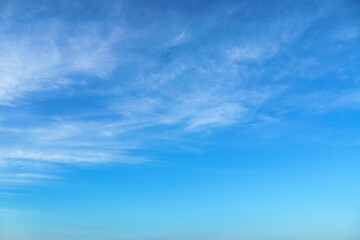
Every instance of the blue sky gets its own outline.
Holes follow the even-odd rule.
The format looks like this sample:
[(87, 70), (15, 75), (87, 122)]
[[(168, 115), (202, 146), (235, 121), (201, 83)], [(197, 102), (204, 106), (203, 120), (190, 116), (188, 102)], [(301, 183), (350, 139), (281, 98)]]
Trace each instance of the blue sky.
[(360, 208), (360, 137), (360, 5), (358, 1), (230, 1), (170, 1), (75, 1), (30, 1), (10, 0), (0, 2), (0, 240), (170, 240), (359, 240)]

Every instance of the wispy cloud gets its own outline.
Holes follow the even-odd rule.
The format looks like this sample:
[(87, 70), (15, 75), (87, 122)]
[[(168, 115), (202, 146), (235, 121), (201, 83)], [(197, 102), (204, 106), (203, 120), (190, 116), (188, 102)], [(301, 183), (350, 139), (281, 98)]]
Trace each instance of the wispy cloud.
[(175, 37), (173, 41), (173, 45), (176, 45), (180, 43), (185, 38), (187, 34), (185, 30), (183, 30), (180, 34)]
[[(73, 26), (79, 29), (76, 34), (70, 34), (70, 26), (59, 20), (50, 20), (46, 22), (40, 21), (29, 22), (26, 26), (18, 26), (15, 24), (8, 23), (5, 28), (0, 28), (1, 35), (0, 40), (0, 104), (12, 104), (22, 100), (27, 95), (33, 92), (56, 89), (62, 87), (80, 83), (71, 77), (72, 74), (86, 74), (92, 76), (104, 77), (108, 74), (115, 68), (117, 59), (113, 54), (113, 45), (119, 36), (117, 30), (105, 35), (100, 32), (102, 25), (91, 24), (80, 26)], [(14, 21), (9, 17), (8, 22)], [(16, 31), (10, 30), (16, 27)]]
[(357, 27), (346, 27), (348, 28), (338, 30), (333, 32), (333, 38), (337, 40), (346, 41), (355, 39), (359, 37), (360, 35), (360, 29)]
[(55, 176), (45, 174), (33, 173), (25, 173), (21, 172), (23, 173), (14, 173), (4, 174), (0, 174), (0, 181), (2, 184), (6, 184), (23, 183), (21, 184), (28, 183), (39, 183), (45, 180), (58, 179), (60, 178)]
[[(4, 136), (0, 150), (1, 175), (19, 179), (36, 179), (36, 174), (46, 176), (49, 170), (64, 164), (80, 165), (114, 163), (139, 163), (148, 160), (135, 153), (155, 138), (165, 138), (175, 131), (177, 139), (196, 132), (265, 121), (275, 123), (274, 108), (290, 108), (303, 109), (320, 103), (322, 98), (321, 91), (301, 92), (288, 97), (299, 82), (288, 80), (297, 78), (315, 79), (329, 72), (322, 64), (322, 59), (312, 56), (306, 56), (306, 49), (315, 44), (314, 37), (307, 34), (308, 29), (326, 13), (319, 8), (307, 11), (298, 11), (297, 5), (289, 12), (282, 12), (281, 7), (274, 12), (268, 12), (266, 22), (256, 18), (257, 11), (243, 7), (244, 3), (234, 6), (221, 3), (221, 8), (216, 5), (212, 6), (210, 14), (204, 12), (191, 21), (179, 12), (166, 11), (160, 14), (154, 9), (146, 9), (142, 12), (133, 11), (149, 20), (138, 23), (131, 14), (124, 10), (97, 15), (96, 20), (89, 20), (87, 16), (77, 21), (69, 21), (66, 13), (53, 16), (45, 11), (40, 14), (33, 9), (34, 17), (27, 19), (24, 24), (17, 20), (21, 14), (13, 9), (1, 18), (4, 24), (0, 29), (0, 132)], [(341, 96), (325, 103), (335, 105), (344, 105), (356, 102), (358, 95), (355, 91), (347, 97)], [(348, 39), (356, 38), (358, 32), (353, 29), (341, 34)], [(48, 96), (42, 95), (49, 92), (56, 93), (53, 97), (54, 102), (46, 102)], [(169, 132), (151, 131), (151, 128), (168, 128)], [(301, 105), (290, 104), (294, 98), (301, 99)], [(71, 105), (79, 99), (82, 104), (80, 108)], [(71, 100), (68, 96), (69, 91), (73, 94)]]

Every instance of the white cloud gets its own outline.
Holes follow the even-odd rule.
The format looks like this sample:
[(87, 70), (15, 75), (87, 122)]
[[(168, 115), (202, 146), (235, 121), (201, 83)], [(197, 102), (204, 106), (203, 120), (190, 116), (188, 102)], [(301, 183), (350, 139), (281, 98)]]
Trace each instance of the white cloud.
[(32, 173), (25, 173), (21, 172), (23, 173), (7, 173), (1, 174), (0, 172), (0, 183), (5, 184), (16, 184), (35, 183), (40, 183), (44, 181), (59, 179), (59, 177), (46, 174)]
[(347, 28), (338, 30), (333, 32), (333, 37), (335, 40), (346, 41), (358, 38), (360, 35), (360, 31), (358, 27), (349, 27)]
[(12, 32), (7, 29), (0, 30), (0, 104), (10, 104), (19, 100), (26, 96), (28, 93), (54, 89), (76, 83), (70, 75), (74, 73), (80, 73), (92, 75), (100, 77), (105, 77), (114, 68), (117, 60), (112, 53), (112, 48), (117, 36), (115, 33), (105, 36), (99, 33), (98, 26), (83, 27), (80, 32), (75, 35), (70, 36), (66, 27), (59, 21), (50, 21), (47, 23), (30, 23), (26, 31), (22, 29), (21, 31)]
[(175, 102), (173, 106), (169, 107), (169, 112), (163, 116), (162, 121), (169, 124), (173, 124), (184, 123), (187, 128), (193, 129), (204, 126), (222, 126), (232, 124), (242, 117), (241, 114), (245, 112), (245, 107), (242, 106), (243, 102), (239, 101), (235, 101), (228, 96), (220, 94), (220, 95), (210, 91), (196, 91), (189, 94), (184, 94), (181, 99)]
[(186, 32), (184, 29), (180, 34), (175, 37), (173, 41), (173, 45), (177, 45), (177, 44), (181, 43), (186, 36)]
[(224, 50), (225, 55), (232, 61), (238, 62), (253, 61), (260, 63), (269, 59), (275, 56), (287, 46), (292, 43), (303, 33), (304, 33), (314, 20), (318, 18), (322, 15), (321, 11), (309, 14), (300, 14), (296, 13), (291, 16), (281, 17), (272, 21), (266, 22), (262, 24), (256, 25), (252, 31), (244, 32), (245, 38), (241, 38), (230, 46), (225, 47)]
[(276, 45), (267, 43), (268, 44), (255, 44), (251, 43), (253, 44), (246, 44), (243, 46), (235, 47), (229, 50), (226, 50), (226, 53), (230, 59), (230, 60), (235, 61), (240, 61), (238, 62), (245, 61), (261, 61), (269, 58), (276, 54), (278, 49)]
[(52, 150), (48, 150), (42, 149), (38, 151), (20, 150), (15, 150), (7, 152), (3, 152), (0, 156), (4, 159), (16, 159), (38, 161), (42, 161), (56, 163), (86, 163), (103, 162), (107, 162), (112, 160), (110, 154), (100, 152), (88, 151), (62, 151), (58, 149)]
[(45, 174), (31, 173), (13, 173), (11, 174), (0, 174), (0, 178), (15, 179), (24, 179), (22, 180), (29, 179), (57, 179), (58, 177)]
[(114, 164), (118, 163), (135, 164), (146, 162), (147, 159), (131, 155), (127, 155), (118, 151), (112, 152), (108, 149), (99, 150), (97, 151), (73, 149), (56, 148), (50, 149), (35, 144), (34, 148), (38, 148), (38, 150), (21, 149), (19, 148), (3, 150), (0, 153), (1, 164), (0, 175), (0, 184), (13, 184), (34, 183), (38, 183), (53, 179), (59, 179), (59, 177), (53, 175), (52, 172), (58, 172), (61, 165), (78, 165), (87, 166), (97, 164), (106, 164), (110, 163)]
[(229, 103), (225, 103), (215, 107), (207, 108), (204, 110), (198, 112), (190, 119), (189, 124), (189, 128), (197, 128), (197, 127), (210, 125), (211, 126), (220, 126), (229, 125), (235, 123), (239, 119), (242, 114), (246, 113), (246, 109), (236, 104)]
[(276, 90), (249, 91), (245, 90), (241, 91), (236, 91), (214, 86), (200, 89), (194, 87), (190, 92), (181, 92), (165, 97), (145, 97), (128, 99), (125, 101), (114, 104), (111, 108), (126, 119), (131, 121), (135, 124), (145, 124), (145, 126), (164, 125), (175, 125), (182, 126), (189, 130), (199, 130), (205, 128), (220, 127), (242, 122), (250, 121), (255, 109), (268, 99), (272, 94), (276, 94)]

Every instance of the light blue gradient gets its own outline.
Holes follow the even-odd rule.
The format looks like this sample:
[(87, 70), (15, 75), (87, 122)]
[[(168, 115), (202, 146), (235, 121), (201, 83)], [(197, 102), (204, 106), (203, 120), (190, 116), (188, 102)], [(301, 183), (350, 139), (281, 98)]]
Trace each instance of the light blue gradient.
[(12, 0), (0, 2), (0, 240), (261, 240), (358, 240), (360, 236), (360, 137), (360, 5), (358, 1), (170, 1), (29, 1)]

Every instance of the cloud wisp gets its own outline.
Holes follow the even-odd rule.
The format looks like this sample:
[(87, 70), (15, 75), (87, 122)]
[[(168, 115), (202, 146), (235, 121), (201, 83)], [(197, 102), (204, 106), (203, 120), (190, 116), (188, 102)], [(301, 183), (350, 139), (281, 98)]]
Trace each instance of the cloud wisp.
[[(0, 30), (0, 76), (1, 80), (0, 85), (0, 104), (5, 105), (14, 104), (25, 99), (26, 96), (37, 92), (51, 90), (82, 83), (74, 79), (73, 74), (82, 74), (102, 78), (106, 76), (115, 68), (117, 61), (117, 57), (112, 53), (114, 45), (119, 37), (118, 29), (114, 29), (109, 33), (104, 35), (101, 31), (102, 24), (78, 24), (74, 26), (70, 26), (61, 20), (53, 19), (46, 21), (32, 21), (25, 25), (20, 25), (15, 22), (16, 16), (8, 16), (7, 21)], [(70, 29), (75, 27), (79, 30), (75, 34), (70, 34)]]

